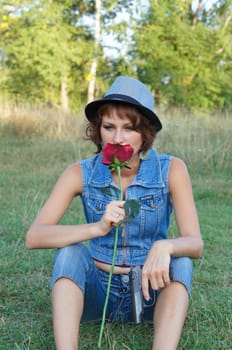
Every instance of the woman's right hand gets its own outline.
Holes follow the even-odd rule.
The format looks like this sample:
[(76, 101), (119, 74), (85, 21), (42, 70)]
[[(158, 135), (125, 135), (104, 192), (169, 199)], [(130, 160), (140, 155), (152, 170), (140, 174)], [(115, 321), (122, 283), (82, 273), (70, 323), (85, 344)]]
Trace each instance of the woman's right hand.
[(99, 220), (100, 230), (102, 232), (102, 236), (106, 235), (112, 228), (114, 226), (118, 225), (125, 218), (125, 214), (124, 205), (125, 201), (111, 201), (106, 207), (106, 209), (100, 221)]

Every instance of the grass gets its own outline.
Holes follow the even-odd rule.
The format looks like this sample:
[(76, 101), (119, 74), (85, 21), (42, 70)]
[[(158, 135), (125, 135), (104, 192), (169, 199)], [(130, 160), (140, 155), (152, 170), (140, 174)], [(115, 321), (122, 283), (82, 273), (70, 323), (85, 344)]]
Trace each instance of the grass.
[[(25, 232), (50, 191), (61, 171), (70, 163), (93, 153), (93, 149), (82, 140), (73, 128), (78, 121), (60, 117), (62, 128), (53, 129), (53, 134), (44, 132), (42, 127), (37, 135), (34, 129), (34, 118), (26, 118), (29, 125), (26, 132), (20, 133), (26, 129), (22, 118), (16, 129), (11, 126), (16, 124), (12, 114), (8, 119), (0, 117), (0, 162), (1, 166), (0, 197), (1, 202), (0, 235), (1, 242), (0, 249), (0, 350), (54, 350), (54, 345), (49, 288), (49, 280), (53, 263), (54, 250), (43, 250), (27, 251), (24, 246)], [(157, 149), (177, 155), (184, 159), (189, 167), (205, 245), (204, 255), (202, 259), (194, 262), (195, 274), (189, 311), (179, 346), (179, 350), (232, 349), (232, 276), (231, 241), (232, 225), (231, 217), (232, 193), (231, 116), (220, 118), (220, 124), (215, 116), (210, 119), (172, 116), (165, 115), (164, 121), (165, 127), (156, 142)], [(107, 324), (104, 337), (104, 350), (150, 350), (152, 342), (152, 328), (148, 325), (133, 326), (129, 325)], [(81, 325), (80, 350), (96, 348), (100, 325), (89, 323)], [(77, 223), (84, 222), (80, 201), (76, 199), (73, 203), (62, 221), (66, 223)], [(46, 129), (52, 130), (51, 122), (43, 116)], [(171, 223), (170, 234), (176, 235), (175, 223)]]

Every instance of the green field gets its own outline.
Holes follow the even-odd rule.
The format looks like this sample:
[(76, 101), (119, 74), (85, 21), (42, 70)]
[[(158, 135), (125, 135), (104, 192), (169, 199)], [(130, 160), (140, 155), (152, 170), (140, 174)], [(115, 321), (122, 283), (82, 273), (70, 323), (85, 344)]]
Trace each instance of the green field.
[[(49, 281), (53, 262), (54, 250), (26, 250), (24, 244), (25, 234), (31, 222), (52, 188), (59, 174), (69, 163), (92, 154), (93, 150), (87, 142), (77, 137), (70, 128), (70, 139), (64, 122), (58, 133), (43, 135), (40, 120), (40, 128), (29, 123), (25, 126), (22, 121), (18, 124), (13, 120), (2, 121), (0, 117), (1, 126), (0, 131), (0, 199), (1, 203), (0, 226), (0, 350), (55, 350), (52, 328), (52, 322), (49, 289)], [(179, 349), (186, 350), (211, 350), (232, 349), (232, 261), (231, 257), (232, 247), (232, 144), (231, 139), (232, 117), (227, 115), (223, 117), (215, 116), (211, 118), (174, 117), (170, 115), (165, 117), (164, 129), (155, 143), (157, 150), (174, 154), (184, 159), (189, 167), (205, 245), (203, 258), (194, 262), (195, 273), (190, 306)], [(152, 342), (152, 328), (147, 325), (133, 326), (129, 325), (107, 324), (104, 335), (103, 350), (150, 350)], [(99, 330), (99, 324), (86, 324), (81, 326), (80, 349), (96, 349)], [(85, 222), (78, 198), (72, 205), (63, 219), (63, 223), (76, 223)], [(170, 236), (177, 234), (173, 222), (170, 229)]]

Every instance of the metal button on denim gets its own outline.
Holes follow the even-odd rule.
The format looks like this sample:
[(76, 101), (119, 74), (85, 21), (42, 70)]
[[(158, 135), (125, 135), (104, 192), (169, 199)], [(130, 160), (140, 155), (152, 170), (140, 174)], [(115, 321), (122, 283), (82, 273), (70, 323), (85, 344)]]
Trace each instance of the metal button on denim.
[(126, 275), (121, 275), (121, 278), (122, 282), (127, 283), (129, 282), (129, 275), (125, 274)]

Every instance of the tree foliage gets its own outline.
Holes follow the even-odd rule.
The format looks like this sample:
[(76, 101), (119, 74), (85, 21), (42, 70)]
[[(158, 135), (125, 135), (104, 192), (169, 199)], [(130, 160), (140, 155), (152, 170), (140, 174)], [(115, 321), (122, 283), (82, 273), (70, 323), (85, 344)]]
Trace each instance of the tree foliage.
[[(140, 0), (102, 0), (101, 29), (97, 51), (97, 66), (95, 90), (95, 97), (102, 95), (115, 77), (120, 74), (132, 75), (139, 78), (153, 90), (157, 103), (169, 106), (182, 106), (187, 108), (204, 110), (232, 108), (231, 88), (232, 74), (232, 6), (229, 0), (217, 0), (213, 6), (206, 7), (207, 2), (187, 0), (146, 0), (146, 6), (142, 6)], [(91, 65), (96, 54), (96, 39), (93, 22), (95, 17), (96, 4), (95, 0), (63, 0), (30, 0), (17, 0), (13, 1), (1, 1), (0, 14), (0, 52), (1, 76), (6, 78), (2, 84), (8, 93), (18, 98), (65, 106), (65, 97), (72, 109), (86, 102)]]
[[(91, 50), (92, 42), (90, 33), (81, 26), (76, 24), (80, 16), (80, 8), (77, 12), (75, 7), (71, 6), (71, 1), (40, 1), (40, 2), (20, 4), (17, 9), (14, 4), (14, 10), (7, 14), (2, 14), (2, 18), (7, 18), (7, 25), (1, 27), (1, 31), (6, 59), (6, 67), (8, 68), (9, 74), (6, 86), (10, 93), (22, 98), (34, 101), (43, 101), (50, 104), (61, 104), (61, 99), (60, 95), (62, 84), (67, 84), (68, 88), (67, 94), (71, 94), (75, 91), (76, 96), (83, 96), (86, 91), (85, 75), (87, 74), (86, 66), (92, 55)], [(82, 1), (78, 2), (84, 7)]]
[(135, 45), (132, 54), (138, 73), (138, 77), (152, 87), (155, 92), (157, 102), (197, 109), (210, 109), (232, 107), (231, 94), (232, 65), (231, 16), (231, 6), (228, 1), (220, 1), (207, 11), (199, 1), (197, 8), (193, 10), (191, 1), (184, 1), (178, 0), (171, 2), (163, 1), (150, 1), (149, 11), (136, 28), (134, 34)]

